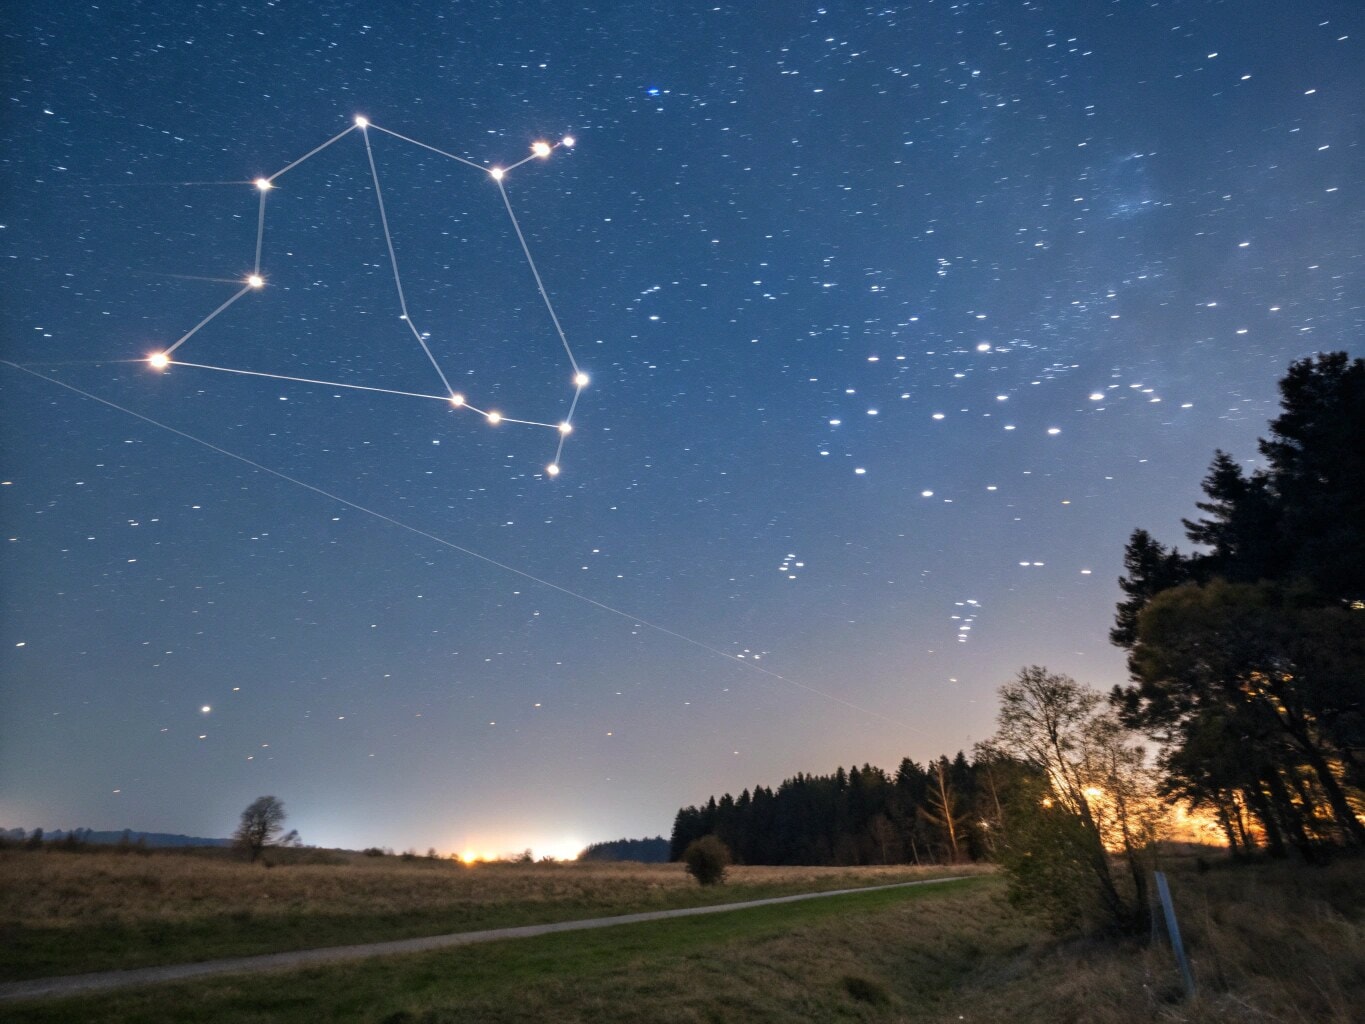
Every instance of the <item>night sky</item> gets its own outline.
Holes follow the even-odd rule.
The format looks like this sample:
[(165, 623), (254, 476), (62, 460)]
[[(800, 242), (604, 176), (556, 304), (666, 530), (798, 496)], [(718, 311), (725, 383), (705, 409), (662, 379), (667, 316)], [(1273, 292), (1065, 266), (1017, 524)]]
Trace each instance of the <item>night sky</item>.
[[(1107, 643), (1125, 539), (1137, 525), (1176, 541), (1215, 446), (1252, 461), (1288, 362), (1318, 350), (1360, 349), (1365, 242), (1365, 7), (1353, 0), (808, 3), (107, 3), (91, 6), (19, 1), (6, 17), (0, 237), (1, 453), (0, 825), (228, 833), (253, 797), (277, 794), (306, 843), (566, 854), (590, 840), (666, 833), (679, 805), (844, 764), (949, 755), (991, 735), (997, 686), (1034, 662), (1103, 688), (1125, 679), (1122, 654)], [(575, 140), (502, 179), (575, 361), (588, 376), (553, 479), (558, 433), (452, 408), (439, 373), (475, 407), (556, 425), (568, 416), (574, 373), (491, 174), (569, 136)], [(261, 178), (350, 128), (344, 137), (276, 179), (268, 195), (260, 268), (263, 280), (173, 353), (177, 361), (329, 382), (321, 385), (148, 362), (240, 290), (254, 269)], [(364, 141), (369, 139), (412, 328), (403, 319)]]

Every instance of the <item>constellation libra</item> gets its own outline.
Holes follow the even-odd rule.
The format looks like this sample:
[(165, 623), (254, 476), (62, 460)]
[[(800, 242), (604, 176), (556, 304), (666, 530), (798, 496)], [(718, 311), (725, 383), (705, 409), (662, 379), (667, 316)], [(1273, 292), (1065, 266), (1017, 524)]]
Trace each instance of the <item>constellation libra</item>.
[[(505, 184), (506, 176), (530, 161), (547, 159), (557, 147), (571, 148), (576, 144), (573, 136), (565, 136), (557, 142), (535, 141), (528, 156), (508, 166), (487, 167), (374, 124), (366, 118), (358, 115), (351, 126), (271, 175), (249, 182), (259, 194), (253, 271), (242, 280), (239, 290), (166, 348), (146, 356), (146, 364), (161, 372), (173, 366), (356, 390), (377, 392), (446, 402), (454, 409), (467, 410), (483, 418), (488, 425), (511, 424), (552, 429), (558, 436), (554, 457), (545, 467), (545, 474), (552, 478), (560, 474), (560, 462), (580, 396), (590, 380), (576, 360), (512, 206)], [(427, 394), (189, 362), (171, 358), (182, 345), (249, 292), (265, 290), (267, 280), (261, 269), (267, 200), (276, 180), (355, 131), (361, 133), (394, 282), (401, 317), (440, 380), (445, 394)], [(408, 309), (369, 135), (371, 129), (442, 156), (482, 173), (497, 185), (502, 202), (556, 333), (570, 364), (573, 395), (563, 421), (552, 423), (511, 417), (501, 412), (475, 405), (463, 394), (455, 391), (423, 334), (414, 323)]]

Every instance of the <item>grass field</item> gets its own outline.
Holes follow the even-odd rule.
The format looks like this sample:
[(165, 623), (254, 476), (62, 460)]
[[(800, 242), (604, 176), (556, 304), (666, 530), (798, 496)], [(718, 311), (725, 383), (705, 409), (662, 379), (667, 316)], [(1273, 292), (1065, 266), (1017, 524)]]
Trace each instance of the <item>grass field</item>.
[(285, 1024), (322, 1020), (363, 1024), (465, 1024), (469, 1022), (721, 1022), (985, 1022), (1135, 1024), (1142, 1021), (1352, 1023), (1365, 999), (1365, 864), (1357, 859), (1318, 869), (1281, 865), (1171, 870), (1172, 884), (1201, 994), (1184, 1001), (1169, 949), (1128, 941), (1054, 941), (1007, 910), (1000, 879), (989, 876), (924, 888), (883, 891), (717, 915), (550, 936), (284, 973), (219, 978), (69, 1000), (0, 1005), (0, 1020), (122, 1022), (181, 1020)]
[(910, 868), (734, 868), (730, 883), (712, 891), (699, 888), (677, 865), (576, 864), (489, 864), (467, 867), (453, 862), (336, 855), (324, 864), (253, 865), (229, 858), (163, 853), (144, 856), (106, 852), (76, 854), (0, 850), (0, 981), (134, 967), (666, 909), (965, 873), (981, 869), (929, 870)]

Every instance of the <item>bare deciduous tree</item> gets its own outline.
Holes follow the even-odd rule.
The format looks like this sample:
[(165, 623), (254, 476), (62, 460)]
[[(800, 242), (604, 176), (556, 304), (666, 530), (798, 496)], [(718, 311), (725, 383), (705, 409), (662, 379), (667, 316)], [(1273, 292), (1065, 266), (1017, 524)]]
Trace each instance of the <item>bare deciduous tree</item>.
[[(1022, 669), (1015, 680), (1001, 688), (996, 734), (991, 742), (996, 748), (1033, 766), (1045, 781), (1047, 793), (1037, 806), (1020, 808), (1028, 819), (1009, 829), (1014, 856), (1005, 861), (1018, 867), (1015, 878), (1038, 883), (1036, 891), (1026, 894), (1041, 901), (1076, 900), (1075, 881), (1088, 876), (1088, 887), (1110, 925), (1123, 929), (1140, 929), (1146, 925), (1146, 862), (1154, 841), (1158, 817), (1154, 781), (1144, 764), (1144, 753), (1099, 694), (1068, 677), (1034, 666)], [(1111, 869), (1111, 851), (1121, 853), (1130, 875), (1130, 885), (1121, 888)], [(1071, 863), (1078, 872), (1068, 881), (1061, 864)], [(1040, 870), (1040, 858), (1057, 862)]]
[(262, 796), (253, 801), (242, 813), (240, 821), (233, 838), (236, 845), (249, 853), (252, 863), (258, 860), (266, 847), (272, 845), (297, 845), (298, 837), (296, 830), (281, 836), (286, 815), (282, 801), (273, 796)]

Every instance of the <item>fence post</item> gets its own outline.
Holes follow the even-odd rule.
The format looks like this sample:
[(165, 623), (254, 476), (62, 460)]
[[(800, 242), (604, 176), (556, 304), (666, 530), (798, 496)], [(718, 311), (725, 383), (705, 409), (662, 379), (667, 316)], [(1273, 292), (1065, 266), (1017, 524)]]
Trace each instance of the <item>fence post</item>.
[(1193, 997), (1196, 992), (1195, 982), (1185, 953), (1173, 904), (1165, 875), (1163, 871), (1154, 871), (1154, 878), (1173, 952), (1181, 973), (1187, 997)]

